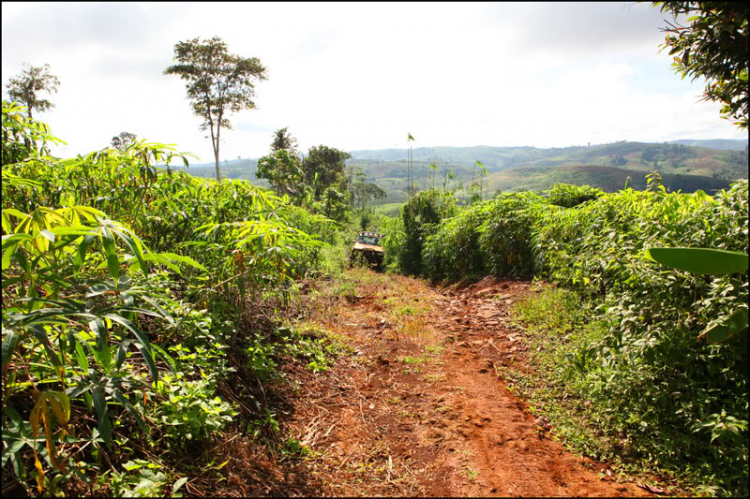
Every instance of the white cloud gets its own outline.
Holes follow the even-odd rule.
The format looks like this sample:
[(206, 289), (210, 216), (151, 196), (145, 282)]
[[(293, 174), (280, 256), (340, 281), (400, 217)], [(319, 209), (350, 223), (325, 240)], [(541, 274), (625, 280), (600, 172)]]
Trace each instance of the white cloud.
[[(223, 157), (256, 157), (267, 153), (272, 130), (288, 126), (303, 148), (323, 144), (349, 150), (405, 146), (406, 132), (412, 133), (420, 146), (451, 145), (508, 145), (561, 146), (621, 140), (666, 140), (674, 138), (744, 138), (732, 125), (718, 117), (718, 104), (694, 102), (703, 85), (680, 80), (669, 68), (669, 57), (657, 50), (664, 37), (658, 30), (664, 16), (651, 6), (639, 4), (464, 4), (216, 3), (204, 4), (2, 4), (2, 82), (20, 71), (23, 60), (36, 65), (48, 63), (61, 82), (59, 93), (51, 97), (58, 107), (40, 116), (69, 144), (60, 154), (82, 153), (107, 145), (111, 137), (124, 130), (162, 143), (177, 143), (180, 150), (196, 152), (205, 163), (212, 158), (210, 143), (197, 128), (201, 120), (192, 114), (180, 78), (161, 74), (171, 62), (174, 43), (191, 38), (221, 36), (235, 54), (258, 57), (267, 68), (269, 79), (256, 85), (256, 110), (231, 116), (235, 130), (224, 133)], [(28, 26), (34, 26), (34, 37), (28, 36)]]

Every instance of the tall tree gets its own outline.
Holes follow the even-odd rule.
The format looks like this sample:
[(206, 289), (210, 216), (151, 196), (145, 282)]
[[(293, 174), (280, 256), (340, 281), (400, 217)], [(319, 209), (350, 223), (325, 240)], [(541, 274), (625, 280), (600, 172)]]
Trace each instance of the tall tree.
[(170, 75), (178, 75), (187, 82), (186, 86), (188, 98), (195, 114), (203, 119), (200, 130), (209, 130), (215, 158), (216, 174), (217, 180), (222, 180), (219, 167), (221, 128), (231, 129), (231, 125), (226, 115), (230, 112), (238, 112), (245, 109), (255, 109), (254, 80), (266, 80), (266, 70), (258, 58), (245, 58), (229, 53), (227, 46), (218, 36), (205, 41), (196, 38), (176, 44), (174, 50), (174, 60), (178, 63), (167, 68), (163, 74)]
[(351, 155), (343, 151), (322, 145), (309, 149), (308, 155), (303, 162), (303, 169), (305, 181), (308, 185), (314, 186), (315, 192), (315, 199), (320, 199), (327, 188), (332, 187), (341, 192), (345, 192), (345, 177), (346, 169), (345, 160), (351, 158)]
[(273, 136), (273, 140), (271, 146), (272, 151), (275, 152), (282, 149), (292, 151), (296, 151), (297, 145), (297, 141), (288, 131), (288, 127), (284, 127), (274, 132)]
[[(718, 101), (723, 104), (721, 111), (722, 117), (733, 122), (741, 128), (747, 129), (749, 104), (748, 95), (748, 14), (750, 10), (746, 2), (670, 2), (654, 2), (655, 6), (660, 7), (662, 12), (671, 12), (675, 19), (673, 23), (667, 22), (667, 27), (662, 29), (666, 34), (666, 39), (661, 48), (669, 48), (670, 55), (676, 54), (673, 64), (675, 71), (683, 77), (689, 76), (694, 80), (701, 76), (707, 79), (703, 100)], [(688, 16), (688, 26), (680, 24), (677, 20), (678, 15)]]
[(33, 118), (32, 111), (35, 109), (41, 112), (48, 110), (55, 105), (48, 100), (38, 97), (39, 92), (56, 93), (59, 86), (59, 81), (57, 77), (49, 73), (49, 64), (39, 67), (34, 67), (24, 62), (24, 68), (19, 76), (10, 78), (8, 85), (7, 83), (8, 94), (11, 100), (26, 105), (29, 118)]

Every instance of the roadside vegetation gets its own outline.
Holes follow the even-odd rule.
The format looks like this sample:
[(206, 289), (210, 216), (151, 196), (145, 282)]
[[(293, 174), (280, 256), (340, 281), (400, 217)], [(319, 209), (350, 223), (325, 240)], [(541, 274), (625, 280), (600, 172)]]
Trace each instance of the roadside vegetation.
[[(198, 492), (213, 475), (220, 483), (220, 463), (213, 462), (215, 446), (228, 434), (239, 432), (251, 438), (268, 438), (269, 445), (283, 447), (267, 386), (280, 375), (279, 364), (286, 358), (299, 358), (311, 370), (325, 369), (338, 348), (324, 333), (290, 328), (285, 315), (296, 305), (297, 281), (306, 276), (342, 273), (345, 247), (357, 229), (347, 204), (339, 210), (326, 190), (293, 200), (241, 181), (200, 179), (156, 165), (187, 164), (187, 157), (164, 145), (135, 140), (71, 159), (49, 157), (47, 147), (59, 141), (43, 124), (29, 118), (21, 105), (2, 102), (2, 172), (3, 478), (9, 493), (31, 492), (51, 494), (175, 495)], [(192, 464), (184, 462), (185, 453), (197, 457)]]
[[(747, 492), (748, 330), (719, 343), (708, 343), (701, 333), (747, 309), (748, 291), (747, 272), (721, 276), (699, 275), (663, 267), (646, 257), (645, 250), (652, 247), (701, 247), (748, 252), (748, 182), (740, 181), (712, 198), (701, 191), (691, 194), (668, 192), (653, 174), (645, 191), (624, 190), (610, 195), (591, 188), (559, 185), (542, 196), (531, 192), (500, 195), (494, 200), (477, 203), (457, 213), (448, 193), (429, 191), (419, 193), (404, 206), (401, 219), (392, 221), (384, 244), (390, 269), (429, 278), (437, 282), (481, 277), (485, 275), (539, 277), (562, 286), (544, 292), (517, 308), (518, 316), (537, 335), (545, 353), (539, 355), (538, 367), (545, 381), (535, 394), (562, 412), (561, 401), (586, 403), (586, 418), (575, 417), (580, 424), (571, 441), (593, 456), (611, 459), (615, 455), (649, 469), (670, 470), (706, 486), (708, 492), (740, 494)], [(585, 435), (598, 437), (598, 444), (581, 437)]]

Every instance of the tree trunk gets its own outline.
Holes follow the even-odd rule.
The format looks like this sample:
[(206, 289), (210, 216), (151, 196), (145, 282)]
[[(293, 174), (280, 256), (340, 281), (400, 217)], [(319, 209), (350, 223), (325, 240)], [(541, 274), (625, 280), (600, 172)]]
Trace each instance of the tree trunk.
[(217, 148), (217, 141), (215, 137), (213, 126), (213, 122), (210, 118), (210, 113), (209, 115), (209, 126), (211, 134), (211, 139), (212, 147), (214, 152), (215, 162), (216, 175), (217, 181), (221, 181), (220, 173), (219, 160), (219, 156)]
[(215, 153), (216, 169), (217, 181), (220, 182), (221, 180), (220, 168), (219, 164), (220, 160), (220, 133), (222, 117), (222, 113), (220, 113), (218, 117), (217, 124), (217, 128), (215, 148), (214, 147)]

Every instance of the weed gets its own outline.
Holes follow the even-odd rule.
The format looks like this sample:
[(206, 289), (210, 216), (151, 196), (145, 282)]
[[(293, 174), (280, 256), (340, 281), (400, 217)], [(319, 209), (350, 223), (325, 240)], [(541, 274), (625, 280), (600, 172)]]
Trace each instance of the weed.
[(421, 364), (425, 363), (429, 361), (429, 359), (425, 357), (413, 357), (407, 356), (402, 358), (399, 360), (405, 364)]
[(438, 356), (439, 355), (443, 352), (445, 348), (441, 345), (437, 344), (439, 345), (430, 345), (426, 347), (426, 351), (430, 354), (434, 356)]
[(463, 469), (469, 481), (472, 482), (479, 476), (479, 472), (468, 467)]

